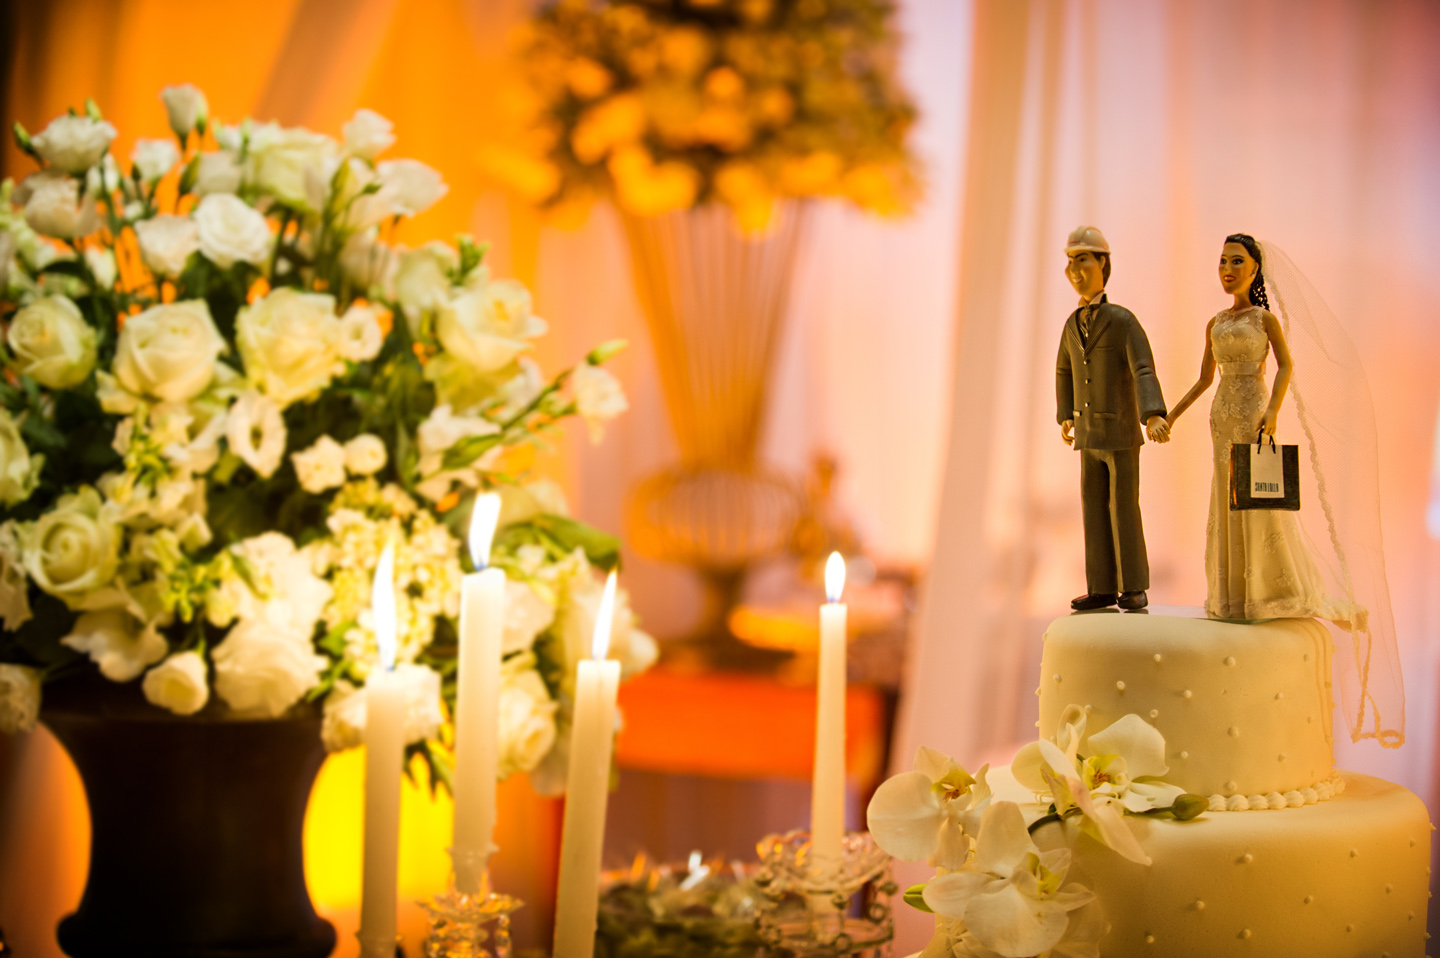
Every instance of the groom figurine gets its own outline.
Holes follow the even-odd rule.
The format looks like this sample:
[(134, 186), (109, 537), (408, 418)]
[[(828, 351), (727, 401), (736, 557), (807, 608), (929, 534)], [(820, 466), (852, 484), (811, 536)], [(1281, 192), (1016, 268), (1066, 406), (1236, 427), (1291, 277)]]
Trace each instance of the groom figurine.
[(1126, 308), (1107, 302), (1104, 289), (1111, 271), (1109, 246), (1098, 228), (1081, 226), (1068, 237), (1066, 275), (1079, 297), (1079, 308), (1068, 317), (1061, 337), (1056, 370), (1057, 417), (1063, 441), (1081, 453), (1081, 488), (1086, 549), (1087, 593), (1072, 600), (1072, 608), (1081, 611), (1118, 605), (1124, 610), (1139, 610), (1148, 604), (1149, 570), (1139, 505), (1139, 452), (1144, 440), (1140, 422), (1144, 421), (1152, 439), (1162, 442), (1166, 411), (1148, 340), (1136, 317)]

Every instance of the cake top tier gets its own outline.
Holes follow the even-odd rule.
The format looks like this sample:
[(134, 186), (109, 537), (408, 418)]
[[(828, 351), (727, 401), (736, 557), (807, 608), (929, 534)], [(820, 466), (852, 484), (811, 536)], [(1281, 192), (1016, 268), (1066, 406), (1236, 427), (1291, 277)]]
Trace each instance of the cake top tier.
[(1146, 614), (1105, 612), (1072, 615), (1054, 621), (1046, 631), (1039, 691), (1041, 736), (1053, 737), (1065, 707), (1074, 703), (1088, 710), (1087, 731), (1098, 732), (1130, 712), (1155, 725), (1165, 739), (1169, 782), (1203, 796), (1267, 796), (1311, 788), (1328, 779), (1333, 769), (1331, 669), (1332, 640), (1326, 628), (1313, 619), (1281, 619), (1247, 623), (1207, 619), (1200, 610), (1158, 607)]

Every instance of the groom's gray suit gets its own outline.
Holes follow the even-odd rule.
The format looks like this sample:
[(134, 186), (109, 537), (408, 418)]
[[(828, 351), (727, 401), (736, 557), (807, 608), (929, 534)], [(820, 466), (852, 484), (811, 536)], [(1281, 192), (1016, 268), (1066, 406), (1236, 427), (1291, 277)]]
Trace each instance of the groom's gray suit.
[[(1139, 448), (1144, 442), (1143, 423), (1153, 416), (1165, 416), (1166, 409), (1147, 337), (1135, 316), (1123, 307), (1109, 303), (1103, 293), (1096, 301), (1073, 312), (1064, 325), (1056, 366), (1057, 423), (1074, 420), (1074, 448), (1081, 453), (1081, 475), (1088, 592), (1095, 595), (1148, 590), (1149, 570), (1138, 499)], [(1081, 311), (1088, 311), (1083, 326), (1089, 334), (1082, 334)]]

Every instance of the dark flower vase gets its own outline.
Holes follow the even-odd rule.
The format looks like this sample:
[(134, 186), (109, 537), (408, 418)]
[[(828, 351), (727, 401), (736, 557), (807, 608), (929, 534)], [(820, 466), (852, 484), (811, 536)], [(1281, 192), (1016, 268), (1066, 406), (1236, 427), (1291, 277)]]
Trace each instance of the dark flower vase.
[(298, 709), (278, 720), (240, 720), (214, 701), (196, 716), (180, 717), (146, 703), (138, 681), (119, 686), (93, 674), (46, 685), (42, 719), (70, 754), (84, 783), (92, 824), (91, 858), (86, 886), (78, 909), (59, 923), (58, 942), (73, 958), (321, 958), (333, 952), (337, 937), (330, 923), (316, 915), (306, 887), (303, 864), (302, 829), (309, 792), (324, 757), (318, 709)]

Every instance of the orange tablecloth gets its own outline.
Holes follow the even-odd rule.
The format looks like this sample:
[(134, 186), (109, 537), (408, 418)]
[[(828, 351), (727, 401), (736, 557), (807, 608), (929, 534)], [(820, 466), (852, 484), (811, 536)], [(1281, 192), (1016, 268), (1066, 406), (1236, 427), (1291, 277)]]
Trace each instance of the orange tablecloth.
[[(617, 762), (621, 768), (727, 778), (787, 778), (809, 780), (813, 771), (816, 692), (813, 686), (795, 688), (766, 677), (717, 673), (685, 674), (660, 668), (641, 675), (621, 687), (619, 699), (624, 725), (617, 742)], [(884, 692), (871, 686), (851, 685), (847, 691), (846, 716), (847, 770), (863, 795), (873, 790), (883, 772), (887, 743), (889, 706)]]

